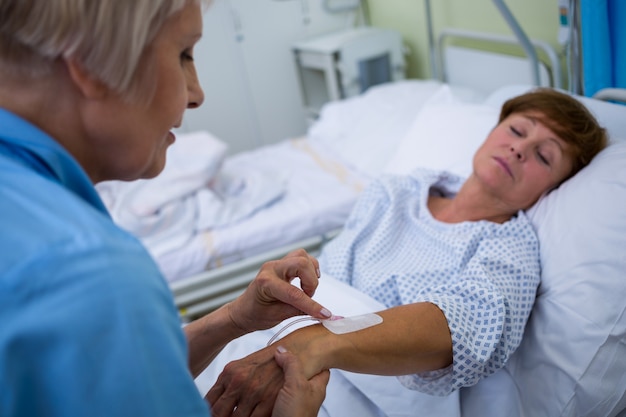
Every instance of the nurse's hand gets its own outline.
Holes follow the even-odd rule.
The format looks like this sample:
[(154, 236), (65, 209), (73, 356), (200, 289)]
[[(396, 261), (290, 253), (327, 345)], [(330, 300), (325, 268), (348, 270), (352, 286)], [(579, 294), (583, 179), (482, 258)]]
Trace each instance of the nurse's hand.
[[(266, 262), (243, 294), (228, 305), (230, 318), (236, 326), (246, 333), (257, 330), (270, 328), (284, 320), (296, 315), (307, 314), (320, 319), (328, 319), (332, 314), (327, 309), (310, 298), (317, 288), (319, 276), (319, 262), (302, 248), (290, 253), (279, 260)], [(296, 278), (300, 278), (301, 289), (290, 283)]]
[(212, 413), (215, 417), (248, 416), (296, 416), (301, 417), (316, 416), (325, 395), (325, 388), (329, 378), (329, 371), (323, 371), (308, 380), (300, 362), (294, 354), (281, 352), (273, 345), (265, 348), (239, 360), (233, 361), (227, 365), (205, 397), (210, 404)]
[(285, 375), (285, 382), (279, 393), (274, 406), (272, 417), (316, 417), (326, 394), (326, 388), (331, 373), (327, 370), (323, 371), (307, 381), (302, 366), (297, 357), (279, 346), (274, 355), (275, 360), (283, 370)]
[(284, 373), (274, 358), (275, 346), (270, 346), (249, 355), (241, 359), (233, 361), (227, 364), (214, 385), (207, 393), (205, 399), (211, 404), (211, 412), (214, 417), (231, 417), (270, 416), (272, 412), (277, 397), (284, 384)]

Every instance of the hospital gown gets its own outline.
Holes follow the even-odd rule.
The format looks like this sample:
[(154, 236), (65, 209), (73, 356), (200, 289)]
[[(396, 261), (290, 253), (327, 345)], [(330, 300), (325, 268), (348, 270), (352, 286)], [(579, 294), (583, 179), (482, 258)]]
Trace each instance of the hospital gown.
[(523, 211), (503, 224), (483, 221), (448, 224), (434, 219), (427, 208), (428, 193), (449, 197), (458, 190), (463, 180), (451, 174), (416, 169), (410, 176), (385, 176), (371, 184), (360, 197), (341, 234), (325, 247), (320, 257), (322, 271), (351, 285), (389, 307), (419, 302), (431, 302), (442, 310), (449, 324), (453, 346), (453, 364), (446, 369), (417, 375), (400, 376), (400, 380), (406, 387), (434, 395), (446, 395), (462, 387), (471, 386), (504, 366), (508, 358), (520, 344), (524, 328), (530, 313), (540, 279), (538, 244), (536, 234)]

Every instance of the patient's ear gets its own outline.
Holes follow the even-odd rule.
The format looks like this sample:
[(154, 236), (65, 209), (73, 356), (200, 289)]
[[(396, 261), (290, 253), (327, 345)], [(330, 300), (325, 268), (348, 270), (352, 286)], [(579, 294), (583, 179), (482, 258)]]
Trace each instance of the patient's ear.
[(72, 58), (65, 58), (64, 61), (71, 79), (77, 88), (77, 90), (81, 92), (85, 98), (92, 99), (99, 99), (105, 97), (109, 89), (104, 83), (92, 74), (78, 61)]

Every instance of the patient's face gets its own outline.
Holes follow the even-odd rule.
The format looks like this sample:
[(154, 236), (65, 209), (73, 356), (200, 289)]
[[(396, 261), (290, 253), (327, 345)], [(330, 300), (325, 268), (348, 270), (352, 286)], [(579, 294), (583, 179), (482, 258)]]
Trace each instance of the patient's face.
[(199, 84), (193, 59), (193, 47), (202, 35), (202, 14), (199, 2), (188, 2), (185, 6), (166, 21), (142, 59), (148, 60), (149, 66), (139, 67), (146, 72), (144, 79), (150, 80), (141, 84), (139, 95), (150, 97), (149, 101), (139, 99), (129, 102), (120, 96), (113, 95), (101, 103), (92, 119), (96, 122), (90, 126), (91, 144), (97, 154), (92, 159), (100, 171), (90, 175), (95, 182), (108, 179), (120, 179), (127, 180), (155, 177), (164, 167), (167, 148), (174, 142), (175, 138), (170, 130), (181, 125), (184, 111), (188, 108), (199, 106), (204, 98)]
[(542, 123), (536, 113), (517, 113), (511, 115), (494, 128), (485, 141), (475, 154), (473, 163), (475, 175), (485, 187), (485, 189), (512, 210), (526, 209), (536, 202), (541, 195), (555, 187), (567, 177), (573, 166), (573, 160), (567, 143), (560, 138)]

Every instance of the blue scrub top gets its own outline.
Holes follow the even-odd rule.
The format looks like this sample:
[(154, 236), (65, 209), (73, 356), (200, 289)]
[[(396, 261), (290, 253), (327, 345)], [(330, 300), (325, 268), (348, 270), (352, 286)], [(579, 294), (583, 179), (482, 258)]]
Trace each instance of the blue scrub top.
[(70, 154), (44, 132), (15, 115), (0, 109), (0, 416), (117, 416), (209, 416), (208, 407), (200, 395), (187, 368), (188, 355), (186, 342), (170, 290), (154, 262), (136, 239), (114, 225), (87, 175)]

